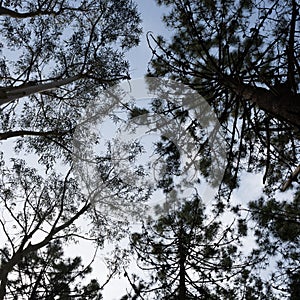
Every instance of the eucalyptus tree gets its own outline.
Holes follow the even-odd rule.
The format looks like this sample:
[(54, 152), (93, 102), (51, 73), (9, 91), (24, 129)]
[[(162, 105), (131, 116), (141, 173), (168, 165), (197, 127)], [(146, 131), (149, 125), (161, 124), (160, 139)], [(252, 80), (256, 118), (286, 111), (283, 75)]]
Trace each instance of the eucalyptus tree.
[(139, 14), (133, 1), (118, 1), (110, 0), (96, 1), (92, 0), (76, 1), (0, 1), (1, 52), (0, 67), (1, 140), (17, 137), (22, 137), (18, 145), (19, 149), (26, 142), (28, 146), (39, 154), (42, 162), (51, 165), (51, 160), (63, 154), (68, 155), (71, 150), (70, 144), (73, 131), (84, 107), (105, 88), (120, 80), (129, 78), (129, 66), (123, 54), (129, 49), (138, 44), (141, 31)]
[[(24, 262), (43, 252), (46, 247), (60, 240), (67, 244), (84, 237), (94, 243), (96, 248), (102, 245), (105, 238), (118, 238), (122, 237), (121, 222), (112, 220), (91, 204), (91, 196), (83, 193), (72, 172), (72, 154), (73, 136), (77, 123), (87, 106), (104, 90), (116, 82), (129, 78), (129, 65), (124, 56), (125, 52), (138, 44), (141, 32), (140, 19), (135, 2), (128, 0), (117, 0), (49, 1), (16, 0), (10, 1), (0, 0), (0, 138), (6, 160), (1, 156), (1, 185), (0, 189), (1, 201), (1, 234), (0, 299), (8, 298), (13, 295), (10, 289), (13, 281), (15, 289), (22, 289), (21, 282), (24, 274), (24, 284), (29, 285), (31, 279), (38, 281), (36, 276), (40, 269), (31, 268), (32, 273), (28, 275)], [(124, 200), (129, 187), (124, 187), (121, 182), (110, 178), (113, 182), (110, 190), (113, 195), (122, 189)], [(26, 161), (14, 158), (18, 151), (38, 155), (33, 157), (36, 170), (27, 164), (33, 163), (31, 159)], [(67, 163), (63, 169), (65, 176), (57, 175), (52, 168), (57, 161)], [(89, 220), (86, 232), (77, 222), (84, 219)], [(136, 190), (130, 189), (131, 197), (137, 194)], [(16, 152), (9, 150), (10, 140)], [(107, 165), (105, 170), (110, 175), (111, 169)], [(21, 278), (14, 281), (20, 274)]]

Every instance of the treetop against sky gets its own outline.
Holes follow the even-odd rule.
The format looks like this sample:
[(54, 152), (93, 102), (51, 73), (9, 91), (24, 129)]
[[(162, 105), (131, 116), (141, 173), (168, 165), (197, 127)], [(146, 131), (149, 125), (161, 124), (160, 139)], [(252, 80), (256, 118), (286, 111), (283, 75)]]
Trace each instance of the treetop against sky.
[[(0, 138), (4, 152), (11, 144), (13, 150), (5, 152), (9, 162), (0, 157), (0, 219), (1, 233), (0, 300), (16, 296), (20, 299), (67, 297), (80, 293), (76, 279), (88, 277), (81, 299), (100, 299), (101, 285), (90, 277), (90, 266), (83, 267), (80, 258), (68, 259), (63, 255), (65, 247), (83, 239), (97, 250), (108, 241), (115, 241), (114, 255), (107, 257), (108, 283), (115, 274), (122, 274), (128, 283), (127, 291), (115, 296), (123, 299), (193, 299), (202, 297), (208, 299), (296, 299), (299, 285), (299, 148), (299, 76), (299, 3), (294, 0), (284, 1), (159, 0), (155, 2), (120, 0), (45, 1), (41, 0), (1, 0), (0, 5)], [(245, 189), (241, 195), (244, 174), (259, 175), (261, 191)], [(209, 201), (200, 188), (210, 183), (218, 192)], [(140, 224), (139, 232), (134, 234), (129, 230), (132, 219)], [(140, 269), (136, 274), (127, 266), (130, 259), (137, 264)], [(139, 81), (129, 80), (132, 73), (149, 76)], [(124, 250), (118, 242), (128, 239), (130, 247)], [(147, 206), (153, 200), (160, 205), (152, 206), (151, 214), (147, 214)], [(163, 14), (164, 30), (158, 19)], [(155, 133), (157, 138), (144, 136)], [(131, 51), (141, 41), (141, 47)], [(138, 88), (141, 93), (132, 97)], [(265, 268), (266, 276), (260, 274)]]

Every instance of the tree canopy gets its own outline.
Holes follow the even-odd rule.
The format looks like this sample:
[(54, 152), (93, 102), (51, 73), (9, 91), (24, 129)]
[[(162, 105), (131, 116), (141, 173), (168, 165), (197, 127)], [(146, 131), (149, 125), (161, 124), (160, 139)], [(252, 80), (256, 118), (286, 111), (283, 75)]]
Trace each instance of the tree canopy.
[(65, 158), (70, 155), (71, 150), (72, 134), (83, 109), (104, 88), (120, 80), (129, 78), (128, 63), (124, 57), (124, 52), (137, 45), (141, 31), (139, 15), (136, 10), (136, 5), (131, 1), (87, 1), (1, 1), (0, 9), (1, 25), (1, 66), (0, 70), (1, 84), (0, 88), (1, 110), (1, 141), (17, 137), (22, 137), (18, 143), (18, 148), (25, 144), (33, 151), (40, 154), (40, 161), (50, 166), (54, 159), (61, 157)]
[(208, 102), (214, 109), (226, 135), (228, 152), (228, 163), (225, 180), (233, 189), (237, 184), (239, 171), (244, 168), (250, 172), (264, 170), (264, 183), (277, 189), (286, 190), (297, 177), (299, 173), (299, 102), (299, 78), (300, 74), (299, 61), (299, 4), (295, 1), (188, 1), (157, 1), (158, 4), (167, 6), (170, 12), (164, 16), (165, 25), (175, 31), (171, 41), (149, 34), (148, 39), (153, 55), (152, 65), (148, 74), (155, 76), (167, 76), (195, 88)]
[(224, 219), (215, 216), (207, 211), (202, 199), (197, 196), (186, 201), (181, 208), (161, 217), (156, 221), (151, 221), (144, 224), (141, 233), (133, 233), (131, 241), (132, 248), (137, 257), (138, 264), (141, 269), (150, 273), (140, 275), (134, 274), (130, 277), (126, 272), (125, 274), (133, 288), (133, 294), (139, 296), (143, 299), (212, 299), (283, 299), (274, 295), (268, 283), (262, 281), (260, 276), (255, 271), (255, 266), (261, 263), (261, 259), (251, 253), (248, 257), (241, 248), (243, 237), (247, 236), (247, 230), (244, 218), (234, 219), (231, 223), (225, 224)]
[[(89, 274), (91, 268), (82, 266), (79, 257), (68, 260), (64, 260), (62, 245), (66, 246), (81, 239), (86, 239), (94, 243), (96, 250), (103, 245), (104, 239), (119, 239), (126, 229), (122, 227), (122, 222), (113, 220), (91, 205), (91, 197), (83, 192), (72, 170), (73, 136), (76, 125), (85, 109), (98, 94), (113, 84), (123, 79), (129, 79), (129, 65), (124, 55), (126, 51), (138, 44), (141, 31), (141, 20), (134, 2), (109, 0), (99, 1), (88, 0), (78, 1), (30, 1), (0, 1), (0, 138), (3, 149), (1, 153), (1, 181), (0, 186), (1, 208), (0, 229), (1, 234), (0, 299), (68, 299), (76, 297), (80, 299), (100, 299), (99, 286), (96, 280), (80, 285), (79, 279)], [(114, 188), (119, 184), (116, 179), (111, 187), (111, 194), (118, 193)], [(25, 157), (17, 158), (18, 153), (32, 155), (29, 159)], [(77, 222), (85, 222), (90, 225), (84, 228)], [(53, 169), (63, 163), (59, 173)]]
[[(14, 299), (15, 294), (23, 299), (68, 299), (75, 296), (81, 299), (101, 299), (100, 284), (95, 280), (88, 281), (91, 268), (83, 266), (80, 257), (64, 259), (63, 247), (83, 238), (94, 243), (96, 252), (108, 240), (119, 240), (128, 235), (128, 220), (113, 218), (105, 211), (93, 204), (95, 193), (106, 203), (133, 207), (134, 212), (143, 216), (141, 231), (130, 235), (131, 256), (147, 275), (131, 274), (126, 268), (128, 257), (118, 247), (110, 261), (109, 278), (122, 269), (133, 290), (122, 299), (290, 299), (298, 299), (300, 278), (299, 233), (300, 228), (299, 197), (300, 120), (299, 5), (296, 0), (281, 1), (277, 0), (156, 0), (159, 5), (167, 7), (163, 21), (173, 32), (171, 40), (148, 33), (148, 43), (153, 55), (147, 75), (172, 79), (171, 86), (181, 83), (201, 94), (213, 110), (220, 123), (227, 151), (225, 173), (216, 198), (209, 201), (197, 193), (197, 186), (213, 173), (213, 153), (209, 138), (217, 133), (215, 127), (206, 137), (201, 120), (186, 107), (166, 97), (168, 90), (148, 80), (151, 91), (159, 90), (149, 107), (138, 107), (133, 101), (122, 104), (127, 120), (138, 120), (150, 111), (163, 117), (163, 122), (184, 126), (197, 147), (197, 160), (193, 161), (201, 174), (195, 183), (179, 179), (183, 164), (178, 147), (170, 135), (161, 135), (161, 140), (154, 145), (154, 151), (161, 159), (156, 186), (150, 191), (138, 180), (144, 176), (143, 169), (137, 166), (133, 177), (120, 173), (113, 160), (112, 144), (117, 143), (127, 154), (126, 163), (134, 165), (136, 156), (144, 151), (138, 142), (121, 144), (117, 138), (108, 143), (105, 155), (96, 155), (97, 191), (88, 192), (81, 187), (74, 171), (74, 139), (78, 128), (86, 126), (85, 117), (99, 108), (93, 105), (100, 99), (100, 112), (105, 111), (113, 103), (106, 103), (100, 96), (117, 82), (130, 78), (129, 64), (124, 57), (124, 53), (139, 42), (141, 20), (135, 3), (130, 0), (34, 1), (0, 0), (0, 140), (3, 145), (13, 145), (13, 152), (3, 148), (0, 163), (0, 232), (2, 236), (0, 274), (0, 299)], [(231, 203), (233, 191), (238, 188), (242, 171), (263, 175), (264, 194), (248, 203)], [(152, 191), (158, 191), (171, 202), (157, 208), (158, 218), (145, 220), (141, 206), (151, 195)], [(100, 137), (87, 128), (85, 146), (99, 145)], [(182, 197), (186, 187), (193, 188), (193, 195)], [(18, 153), (31, 155), (26, 159), (15, 158)], [(133, 132), (142, 123), (129, 123)], [(171, 133), (182, 134), (178, 127), (172, 127)], [(89, 223), (86, 228), (80, 225), (81, 221)], [(54, 169), (63, 164), (61, 173)], [(114, 115), (113, 120), (117, 122), (121, 119)], [(34, 159), (35, 168), (29, 166)]]
[[(222, 127), (227, 149), (227, 165), (217, 201), (211, 203), (213, 210), (206, 214), (212, 218), (227, 218), (230, 210), (232, 220), (240, 220), (233, 226), (241, 239), (244, 234), (246, 238), (257, 240), (251, 246), (249, 260), (255, 262), (253, 266), (245, 265), (227, 288), (227, 296), (220, 291), (214, 296), (216, 277), (207, 282), (205, 288), (212, 289), (212, 293), (199, 289), (196, 297), (206, 299), (266, 299), (297, 299), (299, 276), (299, 172), (300, 87), (299, 48), (299, 4), (295, 1), (230, 1), (156, 0), (158, 4), (167, 8), (163, 21), (173, 34), (170, 39), (148, 33), (148, 43), (153, 55), (148, 72), (149, 76), (169, 78), (192, 87), (202, 95), (212, 107)], [(177, 236), (170, 237), (169, 232), (176, 229), (176, 211), (172, 214), (146, 226), (141, 234), (133, 235), (133, 248), (142, 269), (148, 269), (151, 275), (149, 280), (139, 280), (138, 276), (128, 277), (135, 295), (142, 297), (156, 297), (155, 293), (176, 299), (193, 296), (193, 290), (205, 277), (206, 265), (201, 262), (197, 265), (202, 276), (184, 296), (180, 296), (179, 254)], [(239, 187), (240, 177), (243, 171), (261, 175), (264, 187), (262, 196), (248, 203), (231, 204), (231, 193)], [(184, 109), (162, 101), (154, 100), (152, 107), (167, 117), (181, 121), (184, 116), (192, 117)], [(207, 140), (196, 137), (202, 148), (199, 169), (204, 176), (210, 172), (211, 158)], [(172, 170), (178, 168), (177, 152), (166, 142), (160, 144), (159, 150), (169, 161), (169, 176), (177, 176)], [(184, 271), (187, 277), (194, 266), (188, 266), (192, 258), (186, 264)], [(241, 249), (244, 254), (248, 246), (245, 240), (241, 240)], [(187, 285), (196, 280), (195, 276), (184, 280)], [(186, 214), (181, 216), (182, 224), (188, 225)], [(199, 249), (196, 243), (189, 248), (190, 253)], [(195, 120), (193, 125), (200, 130), (202, 125)], [(165, 193), (170, 192), (167, 178)], [(221, 261), (217, 261), (217, 266), (222, 267)], [(234, 261), (234, 252), (229, 255)], [(223, 249), (218, 249), (218, 255), (222, 253)], [(205, 226), (199, 231), (205, 233)]]

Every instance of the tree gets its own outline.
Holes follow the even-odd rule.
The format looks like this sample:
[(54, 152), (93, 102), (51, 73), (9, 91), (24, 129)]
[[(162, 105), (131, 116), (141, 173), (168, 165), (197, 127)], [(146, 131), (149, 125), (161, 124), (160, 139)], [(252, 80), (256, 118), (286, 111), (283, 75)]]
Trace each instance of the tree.
[[(126, 220), (112, 219), (108, 213), (98, 208), (92, 195), (84, 193), (77, 181), (72, 174), (72, 167), (64, 178), (53, 171), (46, 176), (41, 176), (36, 169), (28, 167), (24, 160), (12, 159), (12, 167), (7, 167), (2, 157), (0, 172), (1, 176), (0, 189), (1, 209), (0, 228), (4, 246), (0, 251), (2, 259), (0, 266), (0, 299), (6, 299), (15, 293), (9, 288), (12, 281), (16, 289), (23, 289), (18, 285), (21, 281), (13, 282), (15, 276), (20, 276), (24, 260), (34, 259), (35, 255), (50, 244), (57, 243), (71, 244), (82, 239), (89, 241), (94, 244), (95, 254), (102, 245), (106, 239), (115, 240), (121, 239), (127, 231)], [(140, 205), (148, 196), (147, 192), (138, 187), (120, 182), (112, 169), (108, 168), (101, 171), (107, 177), (103, 184), (102, 189), (108, 188), (112, 196), (120, 194), (120, 198), (124, 205), (135, 200)], [(40, 269), (31, 268), (32, 274), (24, 274), (36, 278)], [(116, 258), (113, 263), (110, 276), (115, 273), (118, 263)], [(102, 201), (97, 193), (97, 201)]]
[(166, 215), (162, 216), (156, 221), (151, 221), (143, 226), (142, 231), (132, 235), (131, 244), (141, 270), (149, 272), (149, 274), (144, 274), (142, 279), (135, 275), (131, 277), (125, 273), (136, 295), (143, 299), (255, 299), (281, 299), (272, 295), (272, 290), (266, 291), (251, 269), (262, 260), (249, 256), (248, 258), (242, 255), (239, 248), (241, 245), (242, 237), (247, 235), (243, 218), (234, 221), (228, 225), (222, 225), (221, 220), (212, 214), (206, 214), (206, 209), (200, 198), (196, 195), (194, 198), (185, 202), (179, 210), (175, 210)]
[(1, 1), (0, 6), (1, 30), (1, 57), (0, 79), (1, 128), (0, 139), (4, 140), (19, 137), (18, 148), (27, 145), (30, 150), (40, 155), (40, 161), (50, 167), (54, 159), (70, 157), (72, 137), (76, 124), (83, 110), (103, 89), (120, 80), (129, 78), (128, 69), (128, 63), (124, 58), (124, 52), (138, 44), (141, 29), (139, 25), (140, 19), (136, 9), (136, 5), (131, 1), (95, 1), (91, 0), (77, 1), (52, 1), (48, 2), (40, 1)]
[[(44, 247), (58, 247), (59, 240), (69, 244), (83, 237), (95, 243), (96, 248), (102, 245), (105, 238), (120, 239), (126, 229), (122, 228), (123, 222), (112, 220), (91, 204), (93, 196), (84, 194), (72, 172), (73, 136), (77, 123), (85, 109), (104, 89), (121, 80), (129, 78), (128, 70), (129, 66), (124, 57), (125, 51), (138, 44), (141, 31), (139, 14), (133, 1), (118, 1), (112, 0), (96, 1), (92, 0), (74, 1), (30, 1), (5, 1), (0, 1), (0, 24), (1, 28), (0, 61), (0, 141), (12, 141), (15, 152), (4, 151), (11, 161), (5, 162), (1, 152), (1, 218), (0, 223), (4, 246), (1, 250), (2, 262), (0, 268), (0, 299), (14, 297), (10, 289), (12, 284), (15, 290), (21, 291), (21, 278), (14, 281), (27, 267), (31, 269), (32, 274), (25, 274), (26, 281), (38, 276), (39, 269), (25, 263), (39, 263), (37, 253), (45, 255)], [(112, 195), (122, 190), (124, 200), (129, 188), (116, 179), (116, 173), (108, 178)], [(37, 155), (34, 159), (37, 170), (27, 166), (28, 162), (13, 157), (19, 151)], [(62, 261), (61, 267), (67, 267), (66, 273), (76, 271), (80, 266), (78, 258), (70, 264)], [(53, 169), (56, 162), (64, 164), (65, 176), (58, 175)], [(97, 287), (97, 283), (93, 282), (86, 287), (86, 294), (92, 296)], [(86, 231), (76, 223), (86, 217), (91, 222)], [(112, 174), (111, 168), (107, 165), (103, 173)], [(131, 188), (131, 199), (137, 191)]]
[[(299, 189), (299, 134), (300, 106), (299, 79), (300, 75), (299, 60), (299, 4), (295, 1), (229, 1), (157, 0), (158, 4), (168, 6), (168, 11), (164, 18), (166, 25), (173, 30), (173, 37), (169, 41), (148, 33), (148, 42), (153, 54), (149, 75), (167, 77), (190, 86), (199, 92), (213, 108), (223, 128), (228, 151), (226, 171), (220, 191), (219, 202), (214, 204), (219, 214), (230, 209), (240, 217), (245, 211), (250, 214), (244, 227), (256, 236), (258, 249), (253, 249), (252, 254), (261, 263), (252, 268), (258, 273), (263, 269), (272, 266), (269, 279), (265, 280), (258, 275), (248, 276), (247, 272), (237, 279), (239, 284), (243, 283), (246, 299), (267, 298), (294, 298), (298, 291), (296, 287), (299, 280)], [(231, 192), (238, 187), (240, 173), (244, 170), (250, 172), (263, 172), (264, 192), (263, 199), (245, 206), (231, 207), (230, 202)], [(159, 109), (166, 117), (175, 118), (178, 107), (172, 107), (168, 103), (160, 105)], [(208, 155), (203, 155), (199, 167), (203, 174), (208, 173), (211, 163)], [(285, 203), (276, 199), (279, 191), (285, 192), (288, 188), (293, 188), (293, 201), (287, 193)], [(200, 138), (199, 143), (209, 154), (209, 148)], [(264, 296), (257, 293), (261, 289), (265, 289)]]
[[(1, 226), (1, 230), (4, 236), (2, 240), (6, 246), (1, 250), (2, 259), (0, 269), (0, 276), (1, 280), (0, 289), (0, 299), (4, 299), (10, 276), (13, 276), (16, 266), (20, 265), (23, 260), (32, 255), (56, 239), (61, 239), (67, 241), (76, 236), (81, 236), (74, 222), (87, 213), (91, 205), (88, 200), (80, 192), (74, 179), (69, 178), (70, 172), (63, 181), (54, 173), (46, 179), (39, 176), (35, 170), (26, 166), (24, 161), (15, 160), (11, 171), (5, 168), (2, 159), (1, 180), (1, 191), (0, 191), (2, 207), (1, 208), (2, 216), (0, 222)], [(104, 236), (98, 235), (93, 239), (100, 245)]]
[(92, 270), (90, 266), (84, 267), (81, 263), (81, 257), (69, 258), (64, 258), (62, 243), (60, 240), (55, 240), (47, 245), (45, 250), (32, 252), (28, 255), (22, 258), (20, 262), (17, 264), (13, 279), (8, 281), (7, 286), (9, 293), (8, 299), (68, 299), (77, 298), (75, 299), (88, 300), (92, 299), (99, 300), (103, 298), (99, 292), (101, 288), (97, 280), (92, 279), (83, 286), (82, 282), (85, 278)]
[(119, 42), (122, 49), (128, 49), (138, 43), (139, 25), (140, 20), (137, 14), (135, 6), (132, 1), (81, 1), (74, 1), (70, 3), (66, 1), (1, 1), (0, 12), (2, 23), (3, 46), (7, 47), (5, 52), (9, 50), (17, 52), (19, 59), (14, 59), (13, 63), (4, 57), (1, 61), (2, 80), (1, 95), (1, 105), (22, 97), (64, 87), (64, 91), (56, 95), (63, 98), (75, 88), (69, 84), (79, 81), (79, 86), (87, 85), (91, 88), (119, 79), (127, 78), (126, 71), (127, 64), (122, 59), (122, 53), (118, 50), (113, 51), (111, 46)]
[(300, 233), (300, 199), (299, 194), (291, 201), (279, 201), (274, 198), (267, 200), (262, 197), (259, 200), (250, 202), (249, 207), (254, 218), (260, 226), (255, 228), (256, 241), (259, 246), (259, 250), (256, 254), (256, 257), (268, 253), (276, 262), (276, 268), (273, 269), (271, 275), (272, 280), (271, 284), (273, 288), (280, 292), (287, 293), (291, 299), (296, 299), (299, 292), (299, 286), (300, 276), (299, 272), (300, 264), (299, 239)]
[(170, 11), (164, 18), (166, 25), (174, 30), (173, 38), (169, 43), (161, 37), (156, 38), (151, 33), (147, 37), (154, 56), (149, 74), (153, 76), (167, 76), (195, 88), (208, 102), (213, 107), (226, 134), (228, 151), (228, 164), (224, 181), (233, 189), (238, 183), (238, 175), (240, 170), (256, 171), (265, 170), (264, 181), (271, 191), (271, 186), (278, 189), (286, 190), (297, 177), (299, 173), (299, 121), (300, 109), (299, 78), (300, 74), (299, 61), (299, 32), (297, 31), (299, 4), (293, 0), (285, 2), (279, 1), (269, 1), (262, 3), (258, 1), (198, 1), (186, 0), (170, 1), (158, 0), (157, 4), (166, 5)]

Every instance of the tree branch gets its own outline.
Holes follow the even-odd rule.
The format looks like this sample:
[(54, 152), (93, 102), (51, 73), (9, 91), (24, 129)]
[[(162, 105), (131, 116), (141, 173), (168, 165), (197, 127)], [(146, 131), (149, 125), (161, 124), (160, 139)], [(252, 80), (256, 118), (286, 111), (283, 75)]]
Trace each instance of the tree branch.
[(294, 171), (288, 179), (283, 185), (281, 189), (282, 192), (286, 191), (290, 186), (294, 180), (296, 180), (297, 177), (300, 173), (300, 164)]
[(61, 136), (67, 133), (67, 131), (63, 132), (56, 131), (56, 130), (41, 132), (32, 131), (28, 130), (18, 130), (16, 131), (9, 131), (0, 133), (0, 140), (6, 140), (10, 138), (28, 136), (38, 136), (42, 137), (53, 136)]
[(33, 83), (35, 82), (30, 82), (26, 84), (15, 87), (4, 87), (0, 88), (0, 105), (7, 103), (26, 96), (29, 96), (35, 93), (39, 93), (53, 89), (55, 89), (65, 85), (69, 84), (78, 80), (84, 78), (82, 74), (73, 76), (46, 83), (39, 84)]

